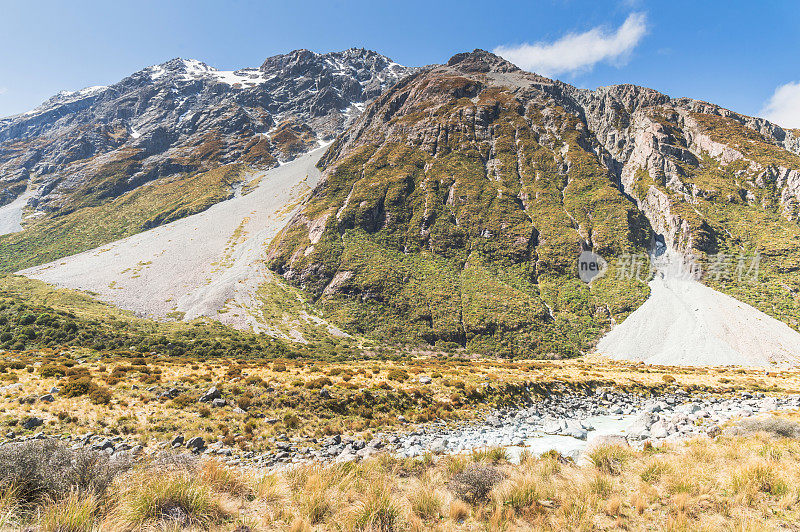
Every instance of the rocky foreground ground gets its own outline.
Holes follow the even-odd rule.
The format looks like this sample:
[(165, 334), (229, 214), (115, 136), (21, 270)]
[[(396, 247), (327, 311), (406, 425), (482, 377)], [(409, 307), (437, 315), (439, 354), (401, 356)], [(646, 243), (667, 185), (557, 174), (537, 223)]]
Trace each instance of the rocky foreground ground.
[[(577, 461), (552, 450), (538, 457), (526, 450), (515, 456), (502, 447), (457, 454), (400, 457), (396, 452), (372, 453), (387, 440), (386, 450), (422, 447), (423, 442), (441, 441), (445, 433), (431, 430), (403, 437), (379, 437), (368, 443), (336, 437), (326, 444), (323, 455), (337, 456), (337, 460), (274, 468), (246, 467), (239, 458), (223, 460), (173, 452), (153, 453), (133, 461), (134, 448), (124, 452), (125, 443), (88, 437), (69, 446), (41, 435), (0, 446), (0, 530), (59, 531), (208, 530), (228, 532), (338, 530), (356, 531), (451, 530), (784, 530), (796, 524), (800, 491), (795, 482), (800, 470), (800, 424), (793, 413), (734, 421), (721, 431), (713, 422), (775, 409), (796, 408), (799, 397), (779, 398), (747, 394), (734, 397), (691, 397), (680, 393), (642, 401), (605, 393), (589, 398), (568, 397), (543, 403), (525, 411), (499, 413), (479, 426), (463, 427), (461, 447), (472, 441), (505, 443), (495, 430), (532, 422), (546, 430), (586, 437), (587, 422), (566, 423), (563, 411), (578, 407), (590, 414), (600, 411), (638, 413), (629, 436), (599, 436)], [(688, 421), (713, 428), (700, 437), (685, 438), (699, 432), (689, 428)], [(196, 438), (187, 443), (205, 454), (217, 454), (217, 449), (201, 451)], [(650, 436), (638, 450), (627, 444)]]
[[(305, 440), (284, 436), (277, 442), (275, 452), (260, 453), (226, 445), (222, 441), (208, 442), (202, 437), (177, 434), (171, 439), (147, 448), (122, 436), (109, 437), (93, 433), (60, 436), (74, 449), (87, 448), (112, 455), (139, 457), (157, 455), (168, 449), (179, 450), (216, 458), (227, 464), (277, 468), (308, 462), (345, 462), (367, 458), (382, 452), (402, 457), (412, 457), (427, 454), (455, 454), (494, 448), (511, 448), (518, 452), (524, 449), (539, 454), (552, 450), (577, 460), (586, 448), (610, 442), (638, 447), (648, 444), (658, 446), (704, 435), (714, 437), (722, 432), (721, 426), (732, 420), (739, 420), (772, 412), (800, 408), (800, 395), (769, 396), (762, 393), (743, 393), (722, 395), (694, 394), (680, 391), (653, 397), (625, 393), (600, 387), (591, 395), (568, 395), (551, 397), (525, 408), (495, 410), (482, 421), (464, 422), (449, 427), (445, 422), (428, 423), (411, 429), (402, 426), (392, 432), (379, 432), (370, 440), (340, 435)], [(44, 432), (18, 437), (10, 430), (1, 445), (49, 438)], [(219, 407), (227, 406), (217, 388), (212, 387), (198, 400)], [(33, 416), (24, 422), (23, 429), (34, 429), (43, 421)], [(55, 389), (38, 400), (51, 402)]]

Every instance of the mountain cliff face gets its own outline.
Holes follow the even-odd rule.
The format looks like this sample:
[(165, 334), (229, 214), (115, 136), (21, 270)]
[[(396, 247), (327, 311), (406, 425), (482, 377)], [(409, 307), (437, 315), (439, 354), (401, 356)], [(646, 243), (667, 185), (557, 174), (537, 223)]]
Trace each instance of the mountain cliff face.
[[(24, 232), (0, 239), (1, 269), (8, 270), (79, 251), (197, 211), (229, 196), (248, 167), (269, 168), (291, 159), (341, 132), (361, 111), (366, 103), (411, 71), (374, 52), (360, 49), (319, 55), (304, 49), (266, 59), (261, 67), (228, 72), (217, 70), (199, 61), (176, 59), (142, 70), (113, 85), (61, 93), (30, 112), (0, 120), (0, 206), (10, 203), (27, 189), (35, 190), (27, 204), (33, 211)], [(90, 209), (93, 221), (118, 228), (97, 233), (85, 219)], [(57, 244), (74, 232), (74, 247)], [(30, 250), (39, 250), (38, 256), (31, 256)]]
[[(672, 98), (649, 89), (629, 85), (583, 90), (527, 72), (485, 51), (455, 55), (447, 64), (412, 74), (387, 91), (328, 150), (321, 163), (323, 179), (305, 208), (272, 244), (270, 267), (309, 292), (340, 322), (362, 332), (509, 354), (568, 355), (589, 347), (613, 322), (621, 320), (645, 300), (649, 290), (643, 281), (617, 275), (618, 258), (630, 253), (646, 253), (657, 240), (702, 262), (718, 254), (761, 253), (761, 285), (708, 278), (709, 283), (797, 327), (800, 235), (797, 222), (800, 181), (800, 141), (794, 134), (766, 121), (737, 114), (705, 102)], [(589, 248), (611, 262), (608, 274), (586, 286), (576, 276), (577, 255)]]

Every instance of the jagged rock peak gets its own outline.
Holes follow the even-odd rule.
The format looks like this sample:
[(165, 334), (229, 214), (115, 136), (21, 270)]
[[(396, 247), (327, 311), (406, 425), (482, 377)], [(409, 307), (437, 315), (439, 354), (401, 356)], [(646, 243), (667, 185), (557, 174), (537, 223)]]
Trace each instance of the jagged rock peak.
[(351, 48), (346, 50), (321, 54), (305, 49), (298, 49), (285, 54), (280, 54), (267, 58), (259, 69), (266, 72), (281, 72), (285, 71), (298, 72), (315, 63), (323, 63), (333, 70), (341, 70), (347, 65), (358, 68), (369, 67), (373, 69), (382, 69), (396, 64), (391, 59), (374, 51), (361, 48)]
[(465, 52), (457, 54), (449, 59), (447, 66), (454, 67), (464, 72), (486, 73), (487, 72), (500, 72), (502, 73), (520, 71), (519, 68), (508, 61), (490, 52), (480, 49), (476, 49), (472, 52)]

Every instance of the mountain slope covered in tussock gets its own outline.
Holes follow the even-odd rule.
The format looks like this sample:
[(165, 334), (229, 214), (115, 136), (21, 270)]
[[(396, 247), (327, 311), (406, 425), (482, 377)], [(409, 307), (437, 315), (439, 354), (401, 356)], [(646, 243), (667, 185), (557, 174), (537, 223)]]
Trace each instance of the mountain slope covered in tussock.
[[(310, 293), (343, 324), (364, 333), (516, 355), (565, 356), (590, 348), (601, 334), (641, 305), (648, 296), (647, 279), (619, 275), (620, 258), (641, 253), (645, 265), (656, 240), (705, 264), (719, 253), (761, 253), (760, 283), (756, 284), (729, 278), (707, 279), (708, 283), (758, 307), (797, 328), (800, 238), (796, 207), (800, 190), (800, 144), (794, 134), (766, 121), (740, 115), (705, 102), (672, 98), (650, 89), (625, 84), (588, 91), (522, 71), (491, 53), (478, 50), (454, 56), (447, 64), (411, 75), (386, 92), (333, 145), (322, 160), (323, 179), (307, 204), (272, 245), (270, 267)], [(585, 286), (576, 276), (577, 256), (589, 248), (611, 262), (606, 276)]]

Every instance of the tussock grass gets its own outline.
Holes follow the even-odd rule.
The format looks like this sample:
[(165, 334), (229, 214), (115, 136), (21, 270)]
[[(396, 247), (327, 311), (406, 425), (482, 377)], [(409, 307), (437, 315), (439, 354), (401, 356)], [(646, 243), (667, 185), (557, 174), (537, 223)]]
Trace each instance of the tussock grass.
[(164, 524), (185, 527), (207, 527), (224, 519), (226, 515), (219, 500), (208, 486), (196, 477), (187, 472), (163, 471), (145, 469), (127, 477), (120, 483), (117, 503), (110, 515), (110, 528), (117, 528), (125, 530), (136, 529), (155, 524)]
[(507, 450), (501, 447), (490, 447), (492, 448), (477, 449), (472, 452), (473, 461), (478, 462), (482, 462), (499, 463), (508, 461), (509, 456)]
[(437, 485), (441, 485), (436, 478), (429, 478), (424, 480), (414, 482), (408, 497), (410, 509), (413, 514), (423, 520), (429, 520), (438, 518), (442, 513), (445, 497)]
[(75, 492), (68, 495), (65, 499), (45, 506), (39, 522), (39, 532), (92, 532), (96, 526), (97, 513), (99, 509), (97, 500), (93, 494), (86, 494), (82, 495)]
[(346, 529), (357, 531), (389, 532), (397, 529), (402, 517), (402, 513), (398, 503), (392, 495), (392, 485), (385, 479), (379, 479), (368, 485), (364, 495), (357, 499), (345, 521)]
[(589, 453), (588, 458), (595, 467), (604, 472), (615, 475), (622, 474), (622, 469), (625, 464), (631, 457), (631, 452), (629, 448), (618, 445), (609, 445), (596, 448)]
[(383, 455), (357, 463), (298, 466), (278, 472), (257, 471), (205, 461), (156, 460), (119, 475), (103, 494), (72, 491), (59, 498), (43, 498), (21, 505), (17, 489), (9, 484), (0, 495), (0, 521), (7, 530), (31, 527), (45, 531), (207, 530), (229, 532), (244, 523), (252, 530), (343, 531), (459, 530), (591, 530), (595, 529), (660, 530), (740, 530), (791, 529), (800, 517), (800, 490), (793, 484), (800, 475), (800, 440), (788, 438), (776, 438), (761, 432), (748, 436), (721, 436), (715, 440), (701, 439), (651, 450), (610, 447), (591, 450), (589, 463), (564, 461), (552, 452), (538, 458), (529, 454), (517, 465), (508, 462), (474, 461), (471, 454), (449, 457), (429, 457), (411, 461)]
[(15, 487), (12, 485), (8, 485), (1, 489), (0, 490), (0, 530), (5, 530), (6, 528), (11, 526), (17, 516), (16, 513), (18, 509), (17, 493)]
[(242, 475), (241, 471), (235, 469), (224, 465), (216, 460), (207, 460), (202, 464), (199, 474), (201, 480), (216, 491), (242, 497), (252, 496), (254, 487), (247, 477)]

